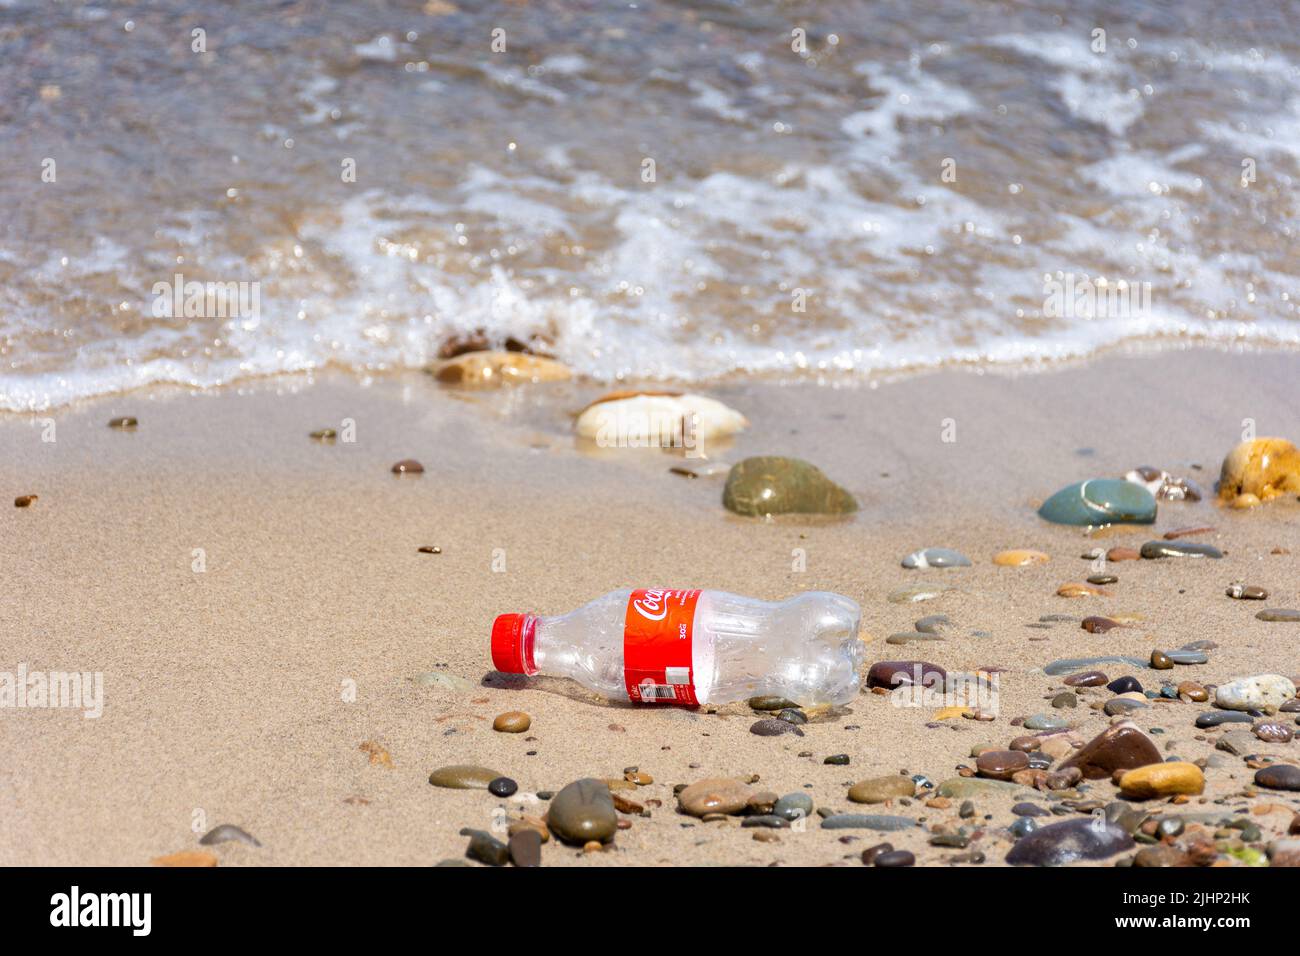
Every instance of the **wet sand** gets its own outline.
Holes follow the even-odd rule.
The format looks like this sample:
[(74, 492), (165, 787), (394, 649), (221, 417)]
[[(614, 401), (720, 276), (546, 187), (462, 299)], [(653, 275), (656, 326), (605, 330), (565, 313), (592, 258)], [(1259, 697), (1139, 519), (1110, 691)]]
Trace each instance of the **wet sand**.
[[(599, 855), (548, 843), (543, 865), (856, 863), (860, 850), (885, 839), (935, 864), (961, 851), (928, 846), (924, 828), (901, 835), (807, 829), (764, 844), (734, 821), (704, 824), (676, 814), (672, 785), (713, 776), (759, 775), (758, 788), (811, 794), (819, 807), (902, 814), (956, 825), (957, 806), (856, 807), (845, 798), (849, 783), (905, 769), (939, 782), (972, 762), (970, 747), (1017, 737), (1011, 718), (1044, 712), (1068, 716), (1086, 740), (1110, 721), (1087, 705), (1110, 695), (1093, 689), (1075, 710), (1053, 711), (1046, 700), (1062, 683), (1040, 672), (1054, 658), (1133, 653), (1212, 639), (1209, 664), (1138, 673), (1144, 684), (1295, 672), (1300, 625), (1256, 621), (1260, 607), (1300, 607), (1300, 504), (1281, 500), (1249, 512), (1163, 501), (1156, 526), (1112, 531), (1097, 539), (1037, 519), (1036, 504), (1066, 483), (1149, 464), (1193, 477), (1208, 491), (1248, 417), (1261, 434), (1300, 438), (1300, 355), (1191, 352), (1112, 357), (1039, 375), (945, 371), (859, 389), (734, 383), (705, 390), (745, 412), (752, 426), (731, 445), (705, 449), (728, 463), (756, 453), (804, 456), (858, 496), (863, 509), (850, 520), (743, 520), (720, 507), (722, 479), (673, 476), (669, 452), (585, 449), (570, 435), (570, 414), (604, 389), (580, 382), (465, 394), (416, 373), (367, 383), (328, 375), (201, 394), (166, 389), (115, 396), (47, 415), (0, 418), (2, 669), (102, 671), (105, 704), (98, 720), (69, 709), (0, 710), (0, 864), (135, 864), (198, 845), (196, 831), (233, 822), (258, 837), (261, 849), (228, 842), (212, 849), (223, 864), (429, 864), (464, 854), (463, 827), (483, 828), (536, 804), (428, 786), (429, 771), (450, 763), (484, 764), (518, 780), (522, 795), (637, 767), (655, 778), (634, 799), (663, 801)], [(487, 638), (494, 615), (507, 611), (563, 612), (616, 587), (662, 585), (718, 588), (773, 599), (824, 588), (860, 601), (871, 660), (921, 658), (955, 670), (1002, 666), (998, 720), (930, 722), (934, 712), (863, 694), (844, 715), (804, 727), (805, 737), (757, 738), (746, 706), (709, 713), (609, 705), (565, 682), (492, 677)], [(1123, 562), (1110, 598), (1060, 599), (1056, 586), (1091, 574), (1085, 550), (1140, 543), (1185, 525), (1211, 525), (1224, 559)], [(1192, 761), (1212, 754), (1217, 730), (1198, 741), (1191, 721), (1209, 705), (1168, 702), (1135, 715), (1162, 748)], [(1284, 793), (1237, 799), (1254, 772), (1224, 753), (1184, 812), (1298, 802)], [(951, 616), (959, 632), (943, 643), (892, 648), (883, 638), (935, 612)], [(1024, 626), (1049, 613), (1142, 615), (1139, 626), (1093, 635), (1070, 623), (1039, 630)], [(977, 799), (990, 829), (974, 846), (998, 864), (1008, 850), (1009, 797)], [(901, 569), (902, 556), (924, 546), (949, 546), (970, 555), (975, 567), (942, 572)], [(920, 605), (889, 604), (890, 590), (936, 580), (957, 588)], [(1020, 570), (992, 566), (991, 555), (1012, 546), (1047, 551), (1050, 563)], [(510, 709), (533, 715), (527, 735), (494, 733), (491, 718)], [(314, 443), (307, 432), (355, 420), (356, 442)], [(1269, 589), (1268, 602), (1234, 601), (1223, 591), (1235, 579)], [(1266, 839), (1290, 824), (1289, 811), (1256, 816)], [(403, 457), (422, 461), (424, 476), (397, 478), (388, 468)], [(388, 750), (393, 765), (372, 764), (360, 746), (372, 740)], [(415, 678), (434, 670), (467, 683), (442, 688)], [(104, 427), (118, 414), (140, 419), (133, 433)], [(824, 766), (824, 756), (848, 752), (850, 766)], [(23, 493), (40, 495), (28, 510), (7, 503)], [(1116, 788), (1101, 781), (1089, 793), (1111, 801)], [(806, 571), (792, 571), (794, 548), (806, 549)], [(1260, 748), (1293, 755), (1294, 742)]]

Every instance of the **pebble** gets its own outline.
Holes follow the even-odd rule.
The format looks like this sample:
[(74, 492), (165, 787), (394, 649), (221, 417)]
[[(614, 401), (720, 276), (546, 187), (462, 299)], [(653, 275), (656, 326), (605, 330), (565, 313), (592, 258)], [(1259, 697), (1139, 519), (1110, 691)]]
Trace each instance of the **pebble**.
[(1160, 762), (1162, 757), (1155, 743), (1133, 723), (1125, 721), (1111, 726), (1085, 744), (1062, 763), (1059, 769), (1077, 768), (1085, 780), (1110, 779), (1117, 770), (1129, 770)]
[(1219, 495), (1222, 500), (1235, 502), (1239, 497), (1247, 496), (1256, 499), (1253, 503), (1275, 497), (1287, 491), (1300, 491), (1300, 454), (1290, 442), (1277, 437), (1265, 437), (1239, 443), (1225, 458), (1221, 470), (1219, 485)]
[(134, 417), (126, 416), (111, 419), (108, 423), (108, 427), (116, 429), (133, 429), (138, 427), (138, 420)]
[(1054, 696), (1051, 701), (1051, 707), (1058, 709), (1074, 708), (1077, 707), (1078, 699), (1076, 693), (1065, 691)]
[(1215, 698), (1216, 705), (1227, 710), (1274, 710), (1296, 695), (1296, 687), (1288, 678), (1275, 674), (1264, 674), (1232, 681), (1217, 688)]
[(215, 827), (207, 832), (199, 841), (201, 845), (213, 845), (225, 842), (235, 841), (256, 847), (263, 846), (258, 840), (241, 828), (232, 824), (223, 824)]
[(896, 646), (906, 645), (914, 643), (941, 642), (946, 639), (941, 635), (918, 632), (900, 632), (888, 636), (885, 641), (886, 644)]
[(953, 589), (949, 587), (924, 584), (917, 584), (892, 591), (887, 595), (887, 599), (890, 603), (897, 604), (918, 603), (936, 598)]
[(789, 513), (812, 514), (844, 514), (856, 511), (859, 506), (854, 496), (827, 477), (820, 469), (801, 459), (775, 456), (759, 456), (745, 459), (733, 466), (727, 477), (722, 499), (724, 507), (736, 514), (761, 517), (769, 515)]
[(331, 428), (324, 428), (310, 432), (309, 437), (314, 440), (322, 442), (333, 442), (337, 436), (335, 429)]
[(1294, 731), (1290, 726), (1276, 721), (1262, 721), (1253, 726), (1252, 731), (1259, 740), (1269, 743), (1288, 743), (1294, 738)]
[(769, 737), (792, 733), (801, 736), (805, 735), (801, 729), (788, 721), (777, 718), (765, 718), (753, 723), (750, 728), (750, 732), (755, 735)]
[(1039, 516), (1052, 523), (1082, 526), (1095, 526), (1122, 523), (1151, 524), (1156, 518), (1156, 499), (1145, 487), (1120, 479), (1094, 479), (1069, 485), (1049, 497), (1038, 510)]
[(1254, 737), (1253, 730), (1233, 729), (1224, 733), (1215, 744), (1215, 749), (1240, 757), (1245, 757), (1254, 753), (1258, 748), (1258, 738)]
[(1174, 668), (1174, 662), (1163, 652), (1159, 650), (1153, 650), (1151, 654), (1149, 666), (1153, 669), (1162, 670)]
[(951, 620), (944, 614), (925, 616), (914, 623), (915, 630), (922, 633), (931, 634), (942, 634), (950, 632), (953, 628)]
[(487, 788), (492, 795), (499, 797), (507, 797), (511, 796), (518, 791), (518, 783), (511, 778), (502, 776), (494, 779), (489, 784)]
[(1012, 836), (1017, 839), (1023, 838), (1033, 832), (1038, 828), (1038, 824), (1031, 817), (1023, 816), (1016, 819), (1008, 829)]
[(892, 844), (885, 842), (870, 847), (862, 851), (861, 858), (862, 862), (866, 865), (873, 865), (877, 857), (883, 854), (891, 852), (895, 849)]
[(1204, 774), (1200, 767), (1190, 762), (1170, 761), (1129, 770), (1120, 777), (1119, 784), (1121, 792), (1124, 796), (1135, 799), (1181, 795), (1198, 795), (1204, 791)]
[(908, 817), (870, 814), (838, 813), (822, 819), (822, 829), (868, 829), (884, 832), (890, 832), (913, 828), (917, 825), (916, 821)]
[(1110, 574), (1097, 574), (1088, 577), (1086, 581), (1091, 584), (1098, 585), (1107, 585), (1117, 583), (1119, 579), (1116, 575)]
[(773, 808), (773, 814), (784, 819), (791, 821), (808, 818), (813, 813), (814, 801), (807, 793), (795, 792), (781, 797), (775, 804)]
[(1038, 714), (1027, 717), (1023, 723), (1024, 728), (1037, 731), (1061, 730), (1068, 729), (1070, 725), (1069, 721), (1061, 717), (1045, 714)]
[(1070, 820), (1043, 826), (1017, 841), (1006, 857), (1006, 862), (1012, 865), (1057, 866), (1084, 860), (1093, 861), (1105, 859), (1131, 848), (1135, 842), (1125, 829), (1103, 818)]
[(1290, 791), (1300, 791), (1300, 767), (1289, 764), (1278, 764), (1263, 768), (1256, 772), (1254, 779), (1256, 785), (1268, 789)]
[(1024, 549), (1014, 549), (1000, 552), (993, 556), (993, 564), (1001, 566), (1020, 567), (1049, 562), (1050, 556), (1040, 551)]
[(925, 687), (942, 687), (946, 681), (947, 675), (945, 670), (937, 665), (923, 661), (880, 661), (870, 667), (867, 676), (867, 684), (869, 688), (879, 687), (891, 689), (900, 686), (911, 686), (918, 681)]
[(542, 839), (540, 834), (537, 830), (530, 828), (521, 828), (510, 835), (507, 846), (510, 859), (516, 867), (538, 867), (541, 863), (541, 851)]
[(1204, 702), (1208, 700), (1208, 692), (1205, 687), (1196, 682), (1188, 681), (1183, 681), (1176, 688), (1179, 699), (1184, 699), (1190, 702)]
[(1013, 774), (1019, 771), (1029, 769), (1030, 763), (1028, 755), (1019, 751), (1001, 751), (996, 750), (982, 752), (976, 760), (977, 771), (981, 777), (1005, 781), (1010, 780)]
[(1106, 684), (1109, 679), (1106, 674), (1100, 671), (1087, 671), (1080, 673), (1072, 674), (1064, 678), (1063, 683), (1068, 686), (1087, 687), (1100, 686)]
[(748, 784), (736, 778), (708, 778), (687, 786), (677, 794), (681, 812), (698, 817), (711, 813), (735, 814), (745, 810), (754, 792)]
[(496, 771), (484, 767), (472, 765), (451, 765), (435, 769), (427, 779), (432, 786), (455, 789), (487, 789), (490, 783), (503, 775)]
[(954, 550), (946, 548), (926, 548), (907, 555), (902, 561), (902, 567), (910, 569), (946, 568), (959, 567), (969, 567), (973, 563), (966, 556)]
[(590, 778), (585, 778), (570, 783), (557, 793), (547, 808), (546, 820), (548, 829), (562, 841), (575, 845), (585, 845), (594, 841), (605, 842), (614, 835), (618, 827), (618, 819), (608, 786), (602, 781)]
[(782, 709), (777, 715), (777, 719), (781, 720), (796, 726), (804, 725), (808, 722), (808, 718), (805, 712), (798, 707)]
[(518, 711), (500, 713), (494, 720), (492, 726), (495, 731), (506, 733), (521, 733), (527, 731), (531, 725), (531, 717), (527, 713)]
[(17, 508), (27, 508), (37, 501), (40, 496), (33, 494), (17, 496), (14, 500), (14, 506)]
[(1208, 663), (1208, 655), (1202, 651), (1183, 648), (1164, 652), (1168, 660), (1177, 665), (1198, 665)]
[(1122, 697), (1116, 697), (1106, 702), (1102, 711), (1108, 716), (1125, 716), (1138, 710), (1147, 709), (1149, 705), (1144, 701)]
[(1209, 544), (1197, 542), (1171, 542), (1159, 540), (1145, 542), (1141, 549), (1141, 557), (1148, 559), (1154, 559), (1170, 557), (1203, 557), (1215, 559), (1222, 558), (1223, 554), (1219, 549)]
[(841, 766), (850, 764), (850, 758), (848, 754), (834, 754), (826, 757), (823, 761), (823, 765), (832, 765)]
[(150, 863), (154, 866), (172, 868), (209, 868), (218, 866), (218, 858), (212, 853), (207, 851), (185, 850), (151, 859)]
[(1016, 783), (980, 777), (954, 777), (941, 782), (936, 789), (936, 795), (953, 799), (965, 799), (996, 795), (1025, 793), (1027, 789)]
[(1255, 615), (1258, 620), (1269, 622), (1300, 622), (1300, 610), (1291, 609), (1269, 608), (1260, 611)]
[(1238, 583), (1234, 583), (1227, 588), (1226, 592), (1227, 596), (1235, 599), (1250, 600), (1263, 600), (1268, 597), (1268, 593), (1264, 588), (1251, 585), (1245, 585)]
[(1038, 817), (1050, 815), (1050, 811), (1040, 805), (1029, 802), (1021, 802), (1012, 806), (1011, 811), (1015, 816), (1030, 817)]
[(1254, 718), (1247, 714), (1236, 712), (1213, 711), (1198, 715), (1195, 721), (1195, 727), (1202, 729), (1209, 729), (1230, 723), (1253, 723)]
[(757, 711), (778, 711), (799, 706), (781, 696), (765, 695), (751, 698), (747, 701), (748, 706)]
[(425, 471), (423, 465), (419, 462), (413, 459), (405, 459), (394, 464), (391, 469), (392, 473), (400, 475), (410, 475), (421, 474)]
[(916, 863), (914, 854), (906, 850), (891, 850), (875, 855), (874, 862), (875, 867), (889, 868), (911, 867)]
[(1077, 582), (1069, 582), (1059, 586), (1056, 592), (1058, 596), (1069, 598), (1078, 598), (1098, 596), (1106, 596), (1107, 592), (1096, 586)]
[(1106, 553), (1106, 559), (1110, 562), (1116, 562), (1134, 560), (1139, 560), (1142, 556), (1139, 550), (1127, 547), (1116, 547), (1109, 549)]
[(493, 350), (476, 350), (462, 353), (430, 364), (425, 370), (441, 383), (471, 388), (492, 388), (504, 385), (568, 380), (572, 372), (560, 362), (541, 356), (520, 352)]
[(1113, 680), (1106, 685), (1108, 690), (1115, 694), (1121, 694), (1133, 692), (1142, 692), (1143, 688), (1139, 681), (1135, 678), (1129, 675), (1124, 675)]
[(509, 852), (506, 845), (484, 830), (462, 830), (460, 834), (470, 836), (470, 840), (465, 856), (491, 866), (504, 866), (509, 860)]
[(1081, 628), (1092, 633), (1105, 633), (1115, 628), (1123, 626), (1118, 622), (1112, 619), (1100, 616), (1091, 616), (1083, 619), (1081, 623)]
[(432, 545), (425, 545), (417, 548), (417, 553), (439, 555), (443, 552), (440, 546)]
[(898, 775), (863, 780), (855, 784), (848, 790), (848, 798), (851, 802), (869, 804), (882, 803), (895, 799), (912, 797), (915, 792), (915, 787), (911, 779)]

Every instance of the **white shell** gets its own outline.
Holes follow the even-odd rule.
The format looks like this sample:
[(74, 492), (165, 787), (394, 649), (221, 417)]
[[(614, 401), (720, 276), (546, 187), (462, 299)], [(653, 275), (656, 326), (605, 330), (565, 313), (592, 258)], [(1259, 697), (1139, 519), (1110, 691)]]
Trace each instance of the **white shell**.
[(1281, 675), (1265, 674), (1232, 681), (1217, 688), (1215, 702), (1219, 707), (1231, 710), (1257, 710), (1276, 711), (1281, 705), (1295, 696), (1296, 688), (1291, 680)]
[(747, 427), (749, 423), (742, 414), (719, 401), (697, 394), (686, 393), (679, 395), (656, 395), (644, 394), (594, 403), (581, 412), (576, 421), (576, 430), (581, 437), (612, 444), (626, 444), (631, 436), (681, 435), (682, 421), (693, 422), (695, 439), (711, 439), (733, 434)]

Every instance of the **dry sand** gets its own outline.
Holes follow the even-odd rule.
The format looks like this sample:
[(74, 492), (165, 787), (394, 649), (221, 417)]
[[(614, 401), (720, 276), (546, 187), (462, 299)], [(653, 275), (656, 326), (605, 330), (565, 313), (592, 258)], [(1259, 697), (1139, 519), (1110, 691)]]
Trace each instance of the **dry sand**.
[[(135, 864), (197, 845), (196, 829), (234, 822), (263, 841), (260, 850), (230, 842), (214, 849), (223, 864), (428, 864), (464, 853), (463, 826), (485, 828), (530, 804), (428, 786), (429, 771), (447, 763), (483, 763), (517, 779), (523, 792), (557, 788), (580, 776), (614, 777), (633, 764), (655, 778), (636, 798), (664, 803), (596, 855), (548, 844), (543, 864), (833, 864), (884, 838), (934, 863), (958, 852), (928, 847), (922, 829), (902, 836), (808, 828), (763, 844), (733, 823), (682, 825), (671, 788), (708, 776), (755, 774), (773, 792), (806, 791), (821, 805), (846, 810), (850, 782), (901, 770), (947, 779), (978, 742), (1007, 743), (1013, 717), (1051, 710), (1044, 698), (1061, 683), (1038, 670), (1051, 659), (1218, 642), (1208, 665), (1140, 674), (1148, 686), (1165, 678), (1215, 682), (1261, 672), (1296, 673), (1300, 625), (1255, 621), (1261, 603), (1229, 600), (1223, 588), (1235, 579), (1269, 588), (1268, 606), (1300, 607), (1300, 507), (1287, 500), (1242, 514), (1206, 504), (1162, 503), (1157, 526), (1112, 532), (1099, 540), (1038, 520), (1033, 508), (1060, 485), (1148, 463), (1193, 476), (1209, 489), (1248, 417), (1265, 433), (1300, 438), (1300, 356), (1194, 352), (1114, 357), (1043, 374), (934, 373), (872, 387), (725, 385), (708, 391), (745, 411), (753, 427), (716, 458), (768, 453), (805, 456), (861, 497), (863, 511), (847, 521), (744, 520), (720, 507), (721, 480), (676, 477), (665, 451), (585, 450), (569, 434), (569, 414), (603, 389), (578, 383), (465, 395), (415, 374), (363, 383), (327, 376), (200, 395), (169, 389), (123, 395), (48, 415), (0, 418), (0, 597), (1, 669), (102, 671), (105, 709), (97, 720), (68, 709), (0, 710), (0, 864)], [(805, 727), (805, 737), (757, 738), (743, 705), (715, 714), (609, 705), (564, 682), (490, 678), (489, 624), (501, 611), (563, 612), (613, 588), (657, 585), (719, 588), (773, 599), (812, 589), (837, 590), (861, 602), (872, 660), (920, 657), (953, 669), (1002, 666), (1000, 716), (993, 724), (958, 719), (927, 728), (932, 713), (864, 694), (839, 718)], [(1063, 600), (1055, 587), (1090, 574), (1085, 549), (1143, 542), (1175, 526), (1210, 524), (1224, 560), (1126, 562), (1109, 598)], [(1157, 743), (1193, 761), (1214, 751), (1191, 726), (1204, 705), (1168, 703), (1140, 713), (1139, 726), (1167, 728)], [(1065, 624), (1043, 631), (1024, 627), (1046, 613), (1142, 614), (1144, 625), (1099, 636)], [(933, 612), (949, 614), (964, 630), (942, 644), (889, 648), (882, 638)], [(968, 553), (975, 567), (945, 572), (903, 570), (898, 561), (917, 547), (944, 545)], [(1253, 771), (1220, 753), (1200, 805), (1241, 792)], [(978, 844), (992, 864), (1005, 857), (1009, 800), (982, 800), (994, 827)], [(916, 606), (887, 603), (889, 590), (938, 579), (959, 589)], [(1050, 564), (1021, 570), (993, 567), (989, 556), (1011, 546), (1050, 552)], [(1109, 722), (1086, 704), (1106, 696), (1096, 690), (1068, 714), (1086, 739)], [(493, 733), (492, 716), (516, 708), (534, 717), (529, 735)], [(354, 419), (356, 443), (316, 444), (307, 432)], [(917, 803), (882, 809), (944, 823), (957, 815)], [(389, 465), (412, 456), (427, 466), (422, 478), (394, 478)], [(468, 681), (459, 691), (412, 680), (433, 670)], [(393, 766), (372, 765), (359, 747), (371, 740), (388, 749)], [(1257, 817), (1268, 836), (1290, 823), (1281, 811)], [(122, 413), (140, 418), (133, 434), (104, 427)], [(30, 510), (9, 507), (9, 497), (39, 494)], [(806, 572), (792, 571), (792, 549), (806, 549)], [(944, 419), (955, 420), (956, 442), (941, 441)], [(850, 753), (851, 766), (822, 765), (834, 753)], [(1260, 802), (1296, 806), (1294, 797), (1267, 794)]]

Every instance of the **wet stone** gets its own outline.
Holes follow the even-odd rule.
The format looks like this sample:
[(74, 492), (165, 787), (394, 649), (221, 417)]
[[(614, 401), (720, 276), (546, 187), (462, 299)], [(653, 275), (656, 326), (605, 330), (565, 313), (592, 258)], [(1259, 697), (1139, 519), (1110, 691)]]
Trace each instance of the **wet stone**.
[(510, 778), (505, 776), (496, 778), (490, 782), (487, 789), (493, 795), (499, 797), (507, 797), (511, 796), (518, 791), (518, 786), (517, 782)]
[(1198, 665), (1208, 663), (1208, 655), (1202, 651), (1182, 649), (1164, 651), (1166, 657), (1175, 665)]
[(1269, 622), (1288, 622), (1293, 623), (1300, 622), (1300, 610), (1275, 608), (1269, 608), (1260, 611), (1255, 615), (1258, 620)]
[(1107, 701), (1103, 708), (1103, 712), (1108, 716), (1122, 716), (1150, 707), (1146, 702), (1128, 698), (1118, 697)]
[(1106, 685), (1108, 690), (1115, 694), (1120, 694), (1134, 692), (1142, 692), (1143, 688), (1139, 681), (1135, 678), (1129, 675), (1125, 675), (1115, 679)]
[(1008, 829), (1012, 836), (1017, 839), (1024, 837), (1035, 831), (1039, 827), (1033, 818), (1025, 816), (1017, 818)]
[(1084, 672), (1070, 675), (1064, 678), (1063, 683), (1068, 686), (1083, 687), (1101, 686), (1107, 683), (1108, 679), (1107, 675), (1100, 671), (1086, 671)]
[(1145, 543), (1141, 549), (1142, 558), (1155, 559), (1171, 557), (1206, 558), (1219, 559), (1224, 555), (1218, 548), (1205, 543), (1185, 541), (1169, 541), (1158, 540)]
[(965, 567), (971, 566), (971, 560), (964, 555), (954, 550), (945, 548), (927, 548), (911, 553), (901, 561), (904, 568), (915, 569)]
[(201, 845), (213, 845), (225, 842), (240, 842), (255, 847), (263, 846), (258, 840), (241, 828), (232, 824), (223, 824), (215, 827), (206, 833), (199, 841)]
[(546, 818), (548, 829), (562, 841), (575, 845), (584, 845), (592, 841), (604, 842), (613, 837), (617, 829), (618, 819), (608, 786), (600, 780), (585, 778), (569, 784), (558, 792), (548, 806)]
[(405, 459), (394, 464), (391, 469), (393, 474), (402, 475), (415, 475), (424, 473), (424, 466), (419, 462), (413, 459)]
[(509, 860), (509, 853), (506, 845), (485, 831), (479, 830), (462, 830), (461, 834), (470, 836), (470, 841), (466, 851), (466, 856), (490, 866), (504, 866)]
[(906, 850), (892, 850), (878, 855), (874, 858), (874, 866), (882, 868), (896, 868), (911, 867), (916, 863), (914, 854)]
[(976, 767), (980, 776), (996, 780), (1009, 781), (1013, 774), (1019, 771), (1029, 769), (1030, 765), (1029, 757), (1025, 753), (1017, 751), (987, 751), (979, 755), (976, 761)]
[(723, 505), (732, 512), (748, 516), (761, 516), (790, 513), (809, 514), (844, 514), (857, 511), (857, 500), (813, 465), (800, 459), (775, 456), (749, 457), (734, 465), (728, 475), (723, 493)]
[(744, 817), (741, 824), (743, 828), (754, 828), (759, 827), (768, 829), (787, 828), (791, 825), (786, 818), (772, 814), (762, 814)]
[(1136, 484), (1119, 479), (1093, 479), (1065, 487), (1048, 498), (1038, 510), (1039, 517), (1054, 523), (1081, 526), (1094, 526), (1122, 523), (1151, 524), (1156, 518), (1156, 500), (1148, 490)]
[(813, 799), (806, 793), (795, 792), (781, 797), (775, 804), (773, 808), (774, 815), (790, 821), (807, 818), (812, 814), (814, 805)]
[(540, 833), (534, 828), (521, 828), (510, 835), (507, 846), (509, 858), (516, 867), (537, 867), (541, 865), (541, 847), (542, 841)]
[(877, 844), (862, 851), (861, 859), (864, 864), (869, 866), (874, 864), (876, 859), (883, 854), (891, 852), (895, 849), (891, 844), (886, 842)]
[(503, 775), (491, 769), (473, 765), (449, 765), (435, 770), (430, 774), (429, 783), (436, 787), (456, 789), (487, 789), (490, 783)]
[(1132, 723), (1125, 722), (1111, 726), (1076, 751), (1062, 763), (1060, 769), (1078, 768), (1084, 778), (1090, 780), (1109, 779), (1116, 770), (1128, 770), (1158, 762), (1163, 759), (1159, 750), (1153, 741)]
[(1263, 721), (1254, 725), (1252, 729), (1254, 734), (1259, 740), (1269, 743), (1288, 743), (1294, 738), (1294, 730), (1289, 725), (1276, 721)]
[(17, 496), (14, 500), (14, 506), (17, 508), (28, 508), (39, 499), (40, 496), (33, 494)]
[(851, 762), (848, 754), (836, 754), (828, 756), (823, 760), (823, 764), (828, 765), (847, 765)]
[(1057, 866), (1084, 860), (1093, 861), (1106, 859), (1131, 848), (1134, 840), (1125, 829), (1103, 820), (1099, 822), (1092, 818), (1080, 818), (1042, 826), (1016, 843), (1006, 857), (1006, 862), (1012, 865)]
[(867, 677), (867, 687), (872, 688), (876, 687), (889, 688), (918, 684), (928, 687), (942, 687), (947, 677), (945, 670), (937, 665), (922, 661), (882, 661), (870, 666)]
[(127, 416), (111, 419), (108, 423), (108, 427), (121, 430), (126, 429), (134, 429), (138, 427), (138, 421), (135, 417)]
[(493, 729), (498, 732), (509, 733), (521, 733), (527, 731), (531, 725), (531, 716), (521, 711), (510, 711), (498, 715), (493, 722)]
[(687, 786), (678, 793), (679, 809), (689, 815), (701, 817), (709, 813), (736, 814), (746, 809), (753, 794), (752, 788), (741, 780), (730, 778), (709, 778)]
[(804, 711), (796, 707), (781, 710), (777, 715), (777, 719), (796, 726), (804, 725), (808, 722), (808, 718)]
[(1115, 628), (1122, 626), (1119, 622), (1102, 616), (1091, 616), (1084, 619), (1081, 623), (1081, 628), (1092, 633), (1106, 633)]
[(1095, 585), (1108, 585), (1117, 583), (1119, 579), (1116, 575), (1110, 574), (1096, 574), (1086, 578), (1087, 583)]

